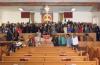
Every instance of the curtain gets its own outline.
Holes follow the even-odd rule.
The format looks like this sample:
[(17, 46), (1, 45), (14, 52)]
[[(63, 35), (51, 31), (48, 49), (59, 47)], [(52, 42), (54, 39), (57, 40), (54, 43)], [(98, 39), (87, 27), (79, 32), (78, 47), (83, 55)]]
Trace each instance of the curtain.
[(73, 18), (73, 13), (71, 12), (64, 12), (64, 18)]
[(21, 18), (30, 18), (30, 12), (21, 12)]
[(33, 23), (34, 23), (34, 13), (30, 13), (30, 22)]
[(59, 21), (62, 22), (64, 18), (64, 14), (63, 13), (59, 13)]

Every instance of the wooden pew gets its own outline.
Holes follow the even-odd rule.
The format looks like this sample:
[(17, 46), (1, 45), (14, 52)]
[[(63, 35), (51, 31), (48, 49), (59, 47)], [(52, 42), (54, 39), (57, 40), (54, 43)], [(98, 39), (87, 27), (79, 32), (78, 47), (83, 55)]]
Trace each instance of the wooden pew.
[(26, 51), (18, 52), (15, 53), (19, 53), (47, 53), (45, 54), (54, 53), (67, 53), (65, 54), (70, 53), (68, 54), (73, 53), (77, 53), (74, 51), (75, 52), (71, 51), (51, 51), (47, 50), (49, 51), (45, 50), (47, 51), (43, 50), (45, 51), (28, 51), (24, 52)]
[(59, 53), (55, 52), (54, 53), (52, 52), (47, 52), (49, 53), (44, 52), (40, 53), (41, 52), (34, 52), (32, 53), (15, 53), (10, 55), (13, 56), (20, 56), (29, 55), (27, 54), (34, 56), (79, 56), (79, 54), (74, 52)]
[(93, 41), (81, 41), (83, 42), (79, 42), (79, 47), (84, 47), (91, 46), (95, 46), (95, 42)]
[(58, 62), (71, 61), (83, 61), (87, 60), (87, 56), (65, 56), (53, 57), (49, 57), (49, 56), (45, 58), (45, 62)]
[(95, 43), (94, 41), (94, 46), (96, 47), (100, 47), (100, 41), (96, 41)]
[(15, 53), (29, 53), (27, 52), (34, 53), (75, 53), (75, 50), (63, 50), (65, 51), (61, 50), (36, 50), (32, 49), (34, 50), (19, 50)]
[(35, 36), (37, 34), (33, 33), (23, 33), (22, 35), (25, 41), (27, 41), (30, 35), (31, 36)]
[(61, 62), (27, 62), (23, 61), (23, 62), (18, 61), (20, 62), (10, 61), (2, 61), (1, 60), (0, 65), (98, 65), (96, 61), (73, 61)]
[[(29, 38), (30, 34), (32, 36), (33, 35), (34, 37), (35, 33), (22, 33), (22, 35), (25, 41)], [(96, 34), (94, 33), (88, 33), (91, 38), (93, 38), (94, 41), (96, 41)], [(83, 41), (83, 40), (82, 36), (86, 33), (75, 33), (79, 36), (81, 36), (81, 41)], [(1, 38), (5, 36), (6, 34), (1, 33), (0, 36)], [(55, 35), (65, 35), (65, 33), (58, 33)], [(74, 34), (72, 33), (67, 33), (70, 34)]]
[(3, 56), (2, 61), (26, 61), (39, 62), (44, 62), (44, 58), (42, 57), (38, 57), (26, 56), (19, 57), (17, 56), (9, 57), (11, 56), (5, 56), (7, 57), (4, 57)]
[(97, 62), (95, 61), (69, 61), (65, 62), (45, 62), (44, 65), (97, 65)]
[(43, 61), (47, 62), (52, 61), (53, 62), (62, 61), (60, 62), (67, 61), (83, 61), (87, 60), (87, 56), (4, 56), (2, 59), (2, 61), (20, 61), (20, 59), (25, 59), (29, 61), (39, 62), (43, 62)]
[(59, 53), (54, 54), (56, 53), (48, 53), (50, 54), (46, 54), (46, 56), (79, 56), (79, 54), (77, 53), (65, 53), (63, 54), (64, 53), (57, 54)]
[[(42, 51), (47, 52), (56, 52), (65, 51), (69, 52), (67, 51), (73, 51), (73, 52), (75, 51), (70, 48), (66, 47), (36, 47), (28, 48), (30, 47), (25, 47), (17, 51), (18, 52), (22, 51), (21, 52), (23, 51), (23, 52), (30, 51), (35, 52), (33, 51), (37, 51), (44, 52)], [(26, 51), (24, 51), (24, 50), (25, 50)]]
[[(93, 41), (96, 41), (96, 33), (87, 33), (90, 37), (91, 39), (92, 37)], [(76, 35), (80, 37), (80, 41), (83, 41), (83, 35), (84, 37), (85, 33), (76, 33)], [(58, 35), (62, 36), (63, 35), (67, 35), (64, 33), (58, 33), (53, 35)], [(71, 35), (74, 33), (67, 33)]]
[[(62, 46), (54, 47), (54, 46), (51, 47), (51, 46), (50, 47), (24, 47), (21, 50), (26, 50), (27, 51), (27, 50), (40, 50), (41, 51), (41, 50), (52, 50), (53, 51), (53, 50), (73, 50), (72, 49), (65, 46), (62, 47)], [(40, 50), (40, 49), (42, 49)]]
[(99, 62), (100, 65), (100, 47), (94, 47), (95, 49), (95, 57), (98, 58)]
[(49, 46), (51, 47), (25, 47), (21, 49), (32, 49), (41, 50), (39, 49), (44, 50), (49, 50), (47, 49), (57, 50), (61, 50), (66, 49), (64, 50), (68, 49), (66, 50), (72, 50), (72, 49), (64, 46), (60, 46), (56, 47), (52, 46), (53, 47)]
[(48, 56), (58, 56), (62, 55), (67, 56), (78, 56), (79, 54), (80, 53), (67, 51), (65, 52), (55, 52), (57, 51), (53, 52), (48, 52), (50, 51), (46, 52), (37, 52), (39, 51), (32, 52), (28, 51), (30, 52), (20, 52), (12, 53), (11, 56), (23, 56), (29, 54), (35, 56), (45, 55)]
[(42, 62), (33, 62), (21, 61), (17, 62), (15, 61), (0, 61), (0, 65), (44, 65), (44, 63)]
[(26, 48), (23, 48), (19, 50), (15, 53), (14, 53), (10, 55), (19, 54), (28, 54), (26, 53), (35, 54), (61, 54), (61, 53), (65, 54), (63, 53), (68, 54), (77, 54), (78, 56), (78, 53), (77, 53), (73, 50), (71, 48), (63, 47), (56, 47), (58, 48), (54, 47), (49, 47), (43, 48), (45, 47), (41, 48), (43, 47), (33, 48), (28, 48), (30, 47)]
[(95, 58), (98, 58), (99, 60), (99, 65), (100, 63), (100, 47), (98, 47), (98, 46), (100, 42), (96, 42), (98, 43), (96, 45), (95, 41), (93, 45), (87, 45), (87, 47), (86, 51), (89, 55), (89, 59), (92, 60)]

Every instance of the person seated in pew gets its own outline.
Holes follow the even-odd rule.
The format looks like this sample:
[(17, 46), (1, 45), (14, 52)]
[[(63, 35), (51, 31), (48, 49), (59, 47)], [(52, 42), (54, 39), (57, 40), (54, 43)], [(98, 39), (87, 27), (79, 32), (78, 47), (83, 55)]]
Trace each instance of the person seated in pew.
[(11, 43), (8, 43), (8, 52), (16, 52), (16, 44), (12, 43), (14, 42), (9, 42)]
[(16, 49), (20, 49), (18, 48), (23, 47), (22, 44), (22, 43), (19, 39), (16, 43)]
[(78, 36), (74, 33), (72, 37), (72, 49), (77, 50), (78, 50), (79, 40), (78, 41)]
[(36, 35), (39, 37), (41, 37), (41, 33), (39, 29), (37, 33), (36, 31)]
[(63, 36), (59, 35), (58, 40), (59, 46), (66, 46), (66, 44), (65, 35), (61, 35)]
[(35, 46), (34, 47), (36, 46), (35, 41), (35, 40), (34, 36), (29, 35), (29, 37), (28, 42), (27, 42), (29, 47)]
[(19, 33), (15, 31), (13, 34), (14, 34), (14, 41), (18, 41), (19, 37)]
[(37, 35), (35, 37), (35, 44), (37, 48), (41, 43), (41, 37)]
[(6, 37), (7, 41), (12, 41), (13, 39), (13, 35), (12, 31), (8, 28), (7, 29), (7, 33), (6, 34), (7, 36)]
[(59, 46), (58, 41), (58, 36), (56, 34), (54, 37), (53, 35), (52, 41), (54, 46)]
[(17, 38), (19, 39), (17, 40), (24, 41), (24, 39), (23, 35), (21, 35)]
[(71, 47), (72, 43), (72, 39), (70, 34), (67, 34), (65, 40), (66, 38), (66, 43), (67, 47)]
[(43, 37), (43, 42), (46, 44), (51, 44), (52, 42), (52, 37), (49, 35), (45, 35), (41, 36)]
[(89, 36), (90, 35), (86, 33), (83, 37), (83, 41), (93, 41), (93, 38)]
[(100, 26), (95, 25), (94, 32), (95, 30), (96, 36), (96, 41), (100, 41)]

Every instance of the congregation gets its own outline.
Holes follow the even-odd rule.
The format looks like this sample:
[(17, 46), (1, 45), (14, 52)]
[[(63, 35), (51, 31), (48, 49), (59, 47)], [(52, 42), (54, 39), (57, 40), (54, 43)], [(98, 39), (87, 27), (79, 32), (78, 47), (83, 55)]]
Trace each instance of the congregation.
[(4, 0), (0, 1), (0, 47), (0, 65), (100, 65), (100, 1), (91, 0), (93, 1), (87, 0)]
[(29, 23), (31, 22), (25, 23), (9, 23), (9, 22), (6, 24), (2, 24), (0, 27), (0, 33), (5, 33), (7, 30), (8, 27), (11, 31), (13, 33), (17, 30), (23, 33), (36, 33), (39, 29), (41, 33), (46, 33), (50, 34), (57, 33), (85, 33), (98, 32), (100, 28), (98, 28), (100, 27), (95, 24), (89, 23), (77, 23), (69, 20), (65, 23), (60, 22), (58, 23), (53, 22), (43, 23)]
[[(94, 33), (95, 31), (96, 35), (96, 40), (99, 41), (100, 41), (100, 27), (95, 24), (87, 23), (77, 23), (70, 21), (66, 22), (68, 23), (60, 23), (62, 22), (56, 23), (53, 22), (45, 23), (38, 24), (34, 23), (16, 23), (18, 24), (11, 23), (11, 25), (8, 21), (8, 24), (2, 24), (0, 28), (0, 33), (5, 33), (6, 35), (6, 40), (9, 41), (17, 41), (15, 46), (15, 44), (10, 44), (9, 47), (8, 51), (14, 51), (15, 53), (16, 48), (22, 47), (22, 42), (20, 41), (25, 41), (23, 37), (22, 33), (36, 33), (35, 37), (34, 35), (32, 36), (30, 35), (27, 41), (27, 45), (30, 46), (35, 46), (33, 47), (37, 46), (36, 47), (40, 45), (43, 41), (44, 44), (45, 40), (50, 40), (46, 42), (50, 43), (49, 42), (51, 43), (52, 42), (54, 46), (63, 46), (72, 47), (74, 49), (78, 49), (78, 46), (80, 39), (75, 33), (81, 33), (85, 33), (84, 37), (85, 41), (84, 39), (85, 42), (88, 36), (89, 36), (88, 33)], [(59, 35), (53, 35), (57, 33), (64, 33), (66, 34), (61, 36)], [(46, 39), (42, 36), (45, 35), (50, 35), (49, 38)], [(70, 35), (69, 33), (73, 33), (75, 34)]]
[(99, 41), (100, 39), (100, 27), (95, 24), (87, 23), (76, 23), (68, 20), (67, 23), (60, 23), (62, 22), (56, 23), (52, 22), (44, 23), (39, 23), (41, 24), (35, 23), (20, 23), (14, 24), (16, 23), (9, 23), (9, 22), (6, 24), (2, 24), (0, 27), (0, 33), (6, 33), (7, 35), (7, 40), (10, 41), (11, 40), (18, 41), (18, 37), (19, 37), (21, 33), (33, 33), (40, 32), (41, 34), (45, 34), (52, 35), (58, 33), (96, 33), (96, 40)]

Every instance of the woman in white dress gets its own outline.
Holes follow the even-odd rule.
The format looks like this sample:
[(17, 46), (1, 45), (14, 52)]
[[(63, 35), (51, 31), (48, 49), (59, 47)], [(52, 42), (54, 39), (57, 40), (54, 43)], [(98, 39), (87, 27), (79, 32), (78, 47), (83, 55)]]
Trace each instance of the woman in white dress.
[(78, 50), (78, 47), (79, 43), (78, 36), (74, 33), (72, 37), (72, 46), (74, 50)]
[(39, 29), (38, 32), (36, 34), (35, 39), (36, 47), (40, 45), (42, 40), (41, 39), (41, 33)]

